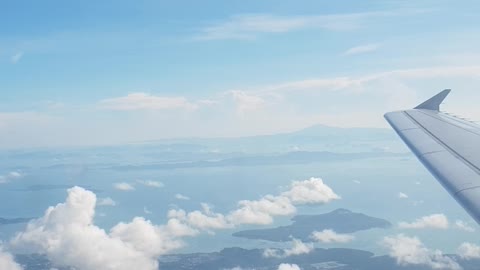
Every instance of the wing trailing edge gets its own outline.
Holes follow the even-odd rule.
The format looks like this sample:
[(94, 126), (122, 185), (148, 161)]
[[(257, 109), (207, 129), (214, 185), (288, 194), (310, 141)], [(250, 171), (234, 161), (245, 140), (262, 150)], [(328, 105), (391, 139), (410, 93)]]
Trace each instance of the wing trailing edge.
[(386, 120), (410, 149), (430, 172), (465, 210), (480, 224), (480, 151), (480, 125), (440, 112), (439, 107), (451, 90), (446, 89), (413, 109), (385, 113)]

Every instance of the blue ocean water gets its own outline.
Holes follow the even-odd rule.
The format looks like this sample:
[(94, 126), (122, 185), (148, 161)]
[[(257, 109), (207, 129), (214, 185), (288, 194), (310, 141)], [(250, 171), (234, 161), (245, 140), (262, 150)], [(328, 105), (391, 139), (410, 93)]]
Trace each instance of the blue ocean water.
[[(126, 222), (137, 216), (144, 216), (156, 224), (163, 224), (167, 219), (167, 210), (180, 208), (188, 211), (200, 209), (200, 203), (207, 203), (220, 213), (227, 213), (236, 207), (238, 201), (246, 199), (253, 200), (268, 194), (275, 195), (286, 189), (292, 180), (303, 180), (313, 177), (321, 177), (342, 199), (325, 205), (298, 207), (298, 214), (319, 214), (342, 208), (389, 220), (394, 224), (393, 228), (385, 230), (378, 229), (355, 233), (356, 240), (341, 247), (350, 247), (373, 251), (380, 254), (384, 251), (379, 243), (383, 236), (401, 233), (418, 236), (427, 245), (451, 253), (464, 241), (480, 240), (476, 234), (451, 229), (439, 231), (429, 230), (402, 231), (394, 226), (401, 221), (412, 221), (421, 216), (443, 212), (452, 222), (459, 218), (475, 226), (467, 215), (420, 164), (413, 156), (402, 156), (294, 164), (242, 166), (197, 167), (169, 169), (119, 169), (110, 165), (115, 163), (115, 157), (100, 162), (95, 160), (52, 166), (48, 164), (35, 164), (25, 160), (22, 169), (10, 164), (3, 169), (4, 173), (17, 168), (25, 177), (0, 185), (0, 217), (8, 218), (23, 217), (40, 217), (48, 207), (64, 201), (67, 187), (78, 185), (94, 191), (98, 198), (110, 197), (118, 204), (114, 207), (104, 206), (97, 207), (95, 224), (107, 230), (119, 222)], [(230, 235), (235, 231), (263, 226), (244, 226), (235, 229), (216, 232), (186, 239), (187, 246), (177, 252), (204, 252), (217, 251), (225, 247), (265, 248), (282, 246), (283, 244), (237, 238)], [(26, 224), (0, 226), (0, 240), (7, 241)], [(113, 183), (126, 182), (135, 186), (135, 190), (127, 192), (114, 189)], [(140, 185), (137, 180), (161, 181), (165, 185), (159, 189)], [(279, 217), (269, 227), (290, 224), (289, 217)], [(121, 162), (142, 164), (147, 161), (133, 158)], [(178, 193), (188, 196), (191, 200), (179, 200), (174, 197)], [(409, 195), (409, 199), (398, 199), (399, 191)], [(338, 245), (322, 245), (328, 247)]]

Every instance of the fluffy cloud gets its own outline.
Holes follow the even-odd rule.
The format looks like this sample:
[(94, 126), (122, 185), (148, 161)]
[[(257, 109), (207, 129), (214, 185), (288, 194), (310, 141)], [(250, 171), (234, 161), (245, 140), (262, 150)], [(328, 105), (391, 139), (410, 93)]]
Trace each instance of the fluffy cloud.
[(410, 237), (400, 234), (400, 235), (389, 237), (385, 237), (383, 240), (383, 244), (389, 251), (390, 256), (396, 259), (397, 263), (404, 266), (411, 265), (425, 265), (430, 267), (433, 269), (441, 269), (460, 270), (461, 268), (458, 263), (451, 258), (446, 256), (439, 250), (431, 250), (425, 247), (423, 243), (417, 237)]
[(191, 199), (187, 196), (180, 194), (176, 194), (175, 197), (176, 199), (181, 200), (189, 200)]
[(80, 187), (75, 187), (68, 190), (68, 196), (65, 202), (47, 209), (44, 216), (29, 223), (25, 231), (18, 233), (11, 241), (12, 247), (19, 250), (44, 254), (54, 263), (61, 266), (69, 266), (80, 270), (109, 269), (113, 270), (142, 269), (159, 269), (156, 257), (183, 246), (182, 237), (197, 235), (198, 232), (174, 218), (168, 220), (167, 224), (158, 226), (141, 217), (137, 217), (128, 223), (120, 223), (112, 228), (109, 233), (93, 224), (93, 220), (95, 213), (96, 198), (95, 194)]
[(154, 225), (148, 220), (142, 217), (136, 217), (129, 223), (120, 223), (111, 229), (110, 236), (115, 239), (119, 239), (131, 248), (144, 254), (149, 258), (153, 258), (184, 246), (184, 243), (179, 238), (187, 236), (194, 236), (198, 232), (174, 219), (170, 219), (166, 225), (160, 226)]
[(275, 216), (286, 216), (294, 214), (297, 210), (296, 205), (311, 204), (323, 204), (341, 198), (319, 178), (311, 178), (307, 180), (292, 182), (290, 189), (276, 196), (272, 195), (266, 195), (257, 200), (242, 200), (238, 202), (238, 208), (226, 214), (221, 214), (213, 212), (207, 204), (202, 204), (202, 211), (197, 210), (188, 213), (182, 209), (169, 211), (169, 218), (175, 218), (196, 229), (210, 231), (214, 229), (223, 229), (232, 228), (239, 225), (249, 224), (264, 225), (271, 224)]
[(104, 198), (100, 198), (98, 201), (97, 199), (97, 206), (115, 206), (116, 204), (116, 203), (112, 198), (108, 197)]
[(197, 210), (192, 212), (187, 213), (183, 210), (170, 210), (168, 214), (169, 218), (174, 218), (179, 220), (183, 222), (189, 226), (202, 230), (210, 231), (213, 229), (221, 229), (232, 228), (234, 224), (230, 224), (227, 220), (224, 215), (212, 212), (209, 206), (205, 204), (202, 204), (202, 211)]
[(458, 255), (462, 257), (464, 259), (476, 259), (480, 258), (480, 246), (471, 243), (465, 242), (461, 244), (457, 250)]
[(278, 268), (278, 270), (301, 270), (301, 269), (298, 265), (294, 264), (280, 264)]
[(150, 187), (156, 188), (160, 188), (164, 187), (164, 184), (162, 182), (149, 180), (137, 180), (137, 182), (145, 186)]
[(449, 223), (447, 218), (445, 215), (441, 214), (433, 214), (431, 215), (422, 217), (417, 219), (413, 222), (412, 223), (402, 222), (399, 223), (399, 227), (403, 229), (423, 229), (427, 228), (440, 229), (446, 229), (449, 227)]
[(410, 197), (406, 194), (402, 192), (399, 192), (397, 196), (399, 199), (406, 199)]
[(312, 239), (318, 242), (327, 243), (345, 243), (350, 242), (354, 240), (354, 236), (353, 235), (345, 234), (339, 234), (332, 230), (327, 229), (320, 232), (318, 231), (313, 232), (311, 236)]
[(265, 249), (263, 253), (263, 256), (267, 258), (273, 257), (278, 258), (283, 258), (296, 255), (307, 254), (313, 251), (314, 247), (312, 243), (303, 243), (301, 240), (297, 239), (293, 239), (292, 242), (292, 247), (290, 248), (281, 250), (277, 249)]
[(239, 202), (239, 208), (236, 210), (230, 213), (228, 217), (229, 221), (235, 224), (263, 224), (261, 225), (272, 224), (274, 216), (285, 216), (293, 214), (296, 212), (296, 209), (288, 197), (267, 195), (259, 200), (243, 200)]
[[(63, 266), (69, 266), (82, 270), (109, 269), (114, 270), (140, 269), (153, 270), (158, 268), (158, 262), (151, 256), (154, 252), (146, 253), (136, 245), (138, 234), (129, 238), (122, 234), (115, 233), (120, 229), (114, 230), (111, 235), (93, 224), (93, 220), (95, 212), (96, 198), (95, 194), (79, 187), (75, 187), (68, 190), (68, 196), (65, 202), (47, 209), (44, 216), (29, 223), (24, 231), (17, 234), (11, 242), (12, 247), (20, 250), (44, 254), (55, 264)], [(141, 236), (148, 237), (154, 237), (152, 229), (145, 226), (145, 230)], [(129, 227), (136, 225), (136, 220), (134, 220)], [(161, 243), (167, 242), (161, 239)]]
[(268, 195), (258, 200), (251, 201), (245, 200), (239, 202), (239, 208), (228, 215), (227, 219), (234, 224), (271, 224), (274, 216), (284, 216), (293, 214), (297, 211), (295, 205), (312, 204), (323, 204), (340, 198), (330, 187), (323, 183), (322, 179), (313, 177), (307, 180), (292, 182), (289, 190), (280, 194), (279, 196)]
[(473, 227), (461, 220), (456, 220), (455, 223), (455, 227), (460, 230), (462, 230), (468, 232), (475, 232), (475, 229)]
[(149, 110), (169, 110), (176, 109), (193, 110), (197, 108), (197, 105), (188, 101), (185, 97), (166, 97), (156, 96), (145, 93), (131, 93), (126, 96), (122, 97), (107, 99), (100, 101), (100, 107), (106, 109), (121, 111)]
[(130, 184), (125, 182), (120, 182), (122, 183), (116, 183), (112, 186), (116, 189), (122, 191), (131, 191), (135, 190), (134, 186)]
[[(108, 232), (100, 228), (94, 224), (95, 206), (102, 204), (111, 204), (107, 198), (104, 202), (97, 202), (96, 194), (79, 187), (75, 187), (68, 190), (68, 195), (65, 202), (48, 208), (43, 217), (34, 220), (29, 223), (24, 231), (18, 233), (10, 242), (11, 246), (19, 251), (45, 254), (55, 265), (72, 267), (81, 270), (104, 269), (108, 270), (139, 269), (152, 270), (158, 268), (157, 257), (184, 246), (183, 238), (194, 236), (202, 232), (211, 232), (215, 230), (232, 228), (242, 224), (266, 224), (273, 221), (273, 216), (293, 214), (296, 210), (294, 204), (319, 203), (328, 202), (331, 193), (318, 192), (326, 187), (320, 179), (314, 178), (308, 180), (292, 182), (291, 189), (277, 196), (267, 195), (258, 200), (239, 202), (239, 208), (225, 215), (213, 212), (207, 204), (202, 204), (202, 210), (187, 212), (183, 210), (169, 210), (167, 223), (163, 225), (156, 225), (142, 217), (135, 217), (131, 222), (122, 222), (116, 225)], [(313, 246), (294, 239), (292, 248), (284, 250), (284, 256), (296, 255), (310, 252)], [(316, 187), (314, 193), (302, 191), (301, 186)], [(117, 183), (116, 187), (125, 190), (129, 185), (125, 183)]]
[(295, 204), (310, 204), (327, 203), (333, 200), (340, 199), (340, 197), (336, 194), (333, 191), (330, 187), (323, 183), (322, 179), (313, 177), (308, 180), (302, 181), (295, 181), (293, 182), (289, 191), (282, 193), (283, 196), (287, 197)]
[(3, 249), (0, 245), (0, 269), (5, 270), (23, 270), (23, 266), (22, 268), (18, 263), (15, 262), (14, 258), (10, 253), (3, 251)]

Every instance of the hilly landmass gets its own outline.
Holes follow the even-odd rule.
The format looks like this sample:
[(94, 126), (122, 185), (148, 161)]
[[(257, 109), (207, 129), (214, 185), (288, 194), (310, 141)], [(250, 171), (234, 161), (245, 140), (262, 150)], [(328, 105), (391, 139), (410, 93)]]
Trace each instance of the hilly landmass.
[(376, 228), (388, 228), (392, 225), (389, 221), (382, 219), (368, 216), (361, 213), (355, 213), (346, 209), (338, 209), (329, 213), (317, 215), (299, 215), (292, 218), (293, 224), (286, 226), (282, 226), (274, 228), (247, 230), (237, 232), (232, 235), (234, 236), (250, 239), (265, 240), (279, 242), (291, 241), (291, 237), (305, 241), (311, 241), (310, 237), (312, 232), (330, 229), (338, 233), (349, 233)]

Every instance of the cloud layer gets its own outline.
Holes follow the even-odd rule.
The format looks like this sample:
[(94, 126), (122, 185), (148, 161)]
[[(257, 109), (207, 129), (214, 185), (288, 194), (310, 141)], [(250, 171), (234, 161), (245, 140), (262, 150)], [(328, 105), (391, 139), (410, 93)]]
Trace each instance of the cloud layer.
[[(80, 270), (90, 270), (103, 269), (110, 270), (139, 269), (152, 270), (158, 268), (157, 257), (185, 246), (182, 238), (194, 236), (202, 232), (208, 232), (212, 233), (216, 230), (231, 228), (244, 224), (267, 224), (273, 222), (273, 217), (292, 214), (296, 212), (295, 205), (310, 204), (323, 204), (339, 198), (320, 178), (312, 178), (304, 181), (294, 181), (288, 190), (276, 196), (267, 195), (257, 200), (246, 200), (238, 202), (238, 208), (226, 214), (215, 213), (208, 204), (202, 204), (202, 209), (190, 212), (179, 209), (170, 210), (168, 214), (168, 221), (163, 225), (156, 225), (142, 217), (135, 217), (129, 222), (122, 222), (116, 225), (108, 232), (94, 224), (95, 209), (96, 205), (112, 205), (112, 200), (105, 198), (98, 202), (95, 194), (80, 187), (74, 187), (68, 190), (68, 195), (65, 202), (48, 208), (43, 217), (34, 220), (29, 223), (24, 231), (18, 233), (10, 242), (12, 248), (17, 251), (37, 253), (46, 255), (55, 265), (73, 267)], [(288, 256), (311, 252), (313, 246), (294, 240), (292, 248), (284, 251), (282, 256)]]
[(83, 270), (109, 269), (114, 270), (140, 269), (153, 270), (159, 268), (155, 257), (170, 250), (180, 247), (182, 243), (173, 238), (180, 236), (191, 235), (193, 232), (172, 220), (165, 226), (156, 226), (142, 218), (135, 218), (129, 223), (121, 223), (117, 225), (108, 233), (94, 224), (93, 220), (95, 212), (96, 198), (95, 194), (80, 187), (75, 187), (68, 190), (68, 195), (66, 201), (46, 210), (44, 216), (29, 223), (24, 231), (17, 234), (11, 242), (11, 246), (16, 250), (44, 254), (56, 265), (73, 267)]
[(296, 205), (315, 204), (324, 204), (341, 198), (331, 188), (324, 183), (322, 179), (313, 177), (303, 181), (293, 181), (289, 189), (279, 195), (266, 195), (257, 200), (243, 200), (238, 202), (238, 208), (231, 211), (227, 214), (214, 213), (207, 204), (203, 204), (203, 211), (195, 211), (187, 213), (185, 210), (170, 210), (169, 217), (176, 218), (183, 221), (191, 227), (204, 230), (232, 228), (239, 225), (249, 224), (264, 225), (271, 224), (275, 216), (286, 216), (294, 214), (297, 210)]

